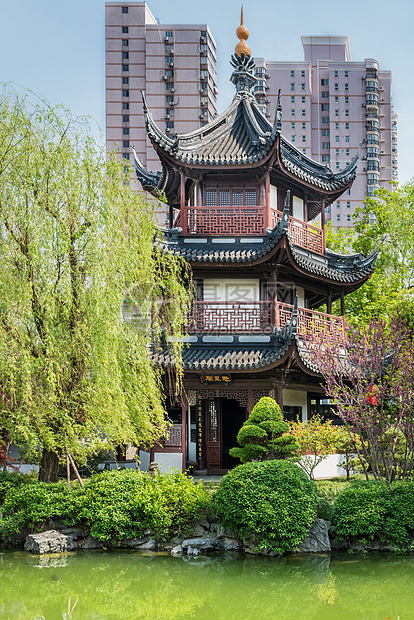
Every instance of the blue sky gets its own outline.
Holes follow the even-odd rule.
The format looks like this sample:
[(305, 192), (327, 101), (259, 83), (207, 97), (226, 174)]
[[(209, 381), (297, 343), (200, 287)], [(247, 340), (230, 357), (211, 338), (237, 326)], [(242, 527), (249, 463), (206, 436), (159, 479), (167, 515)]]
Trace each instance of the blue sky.
[[(393, 74), (392, 94), (398, 118), (399, 179), (403, 183), (414, 176), (414, 71), (412, 66), (414, 55), (414, 4), (405, 0), (386, 1), (382, 0), (300, 0), (276, 3), (269, 0), (244, 0), (245, 22), (250, 32), (249, 44), (254, 55), (277, 61), (303, 60), (300, 35), (349, 35), (352, 59), (377, 58), (382, 69), (390, 69)], [(52, 104), (63, 102), (77, 115), (87, 114), (93, 117), (101, 128), (105, 127), (104, 68), (104, 0), (20, 0), (16, 2), (1, 0), (0, 28), (0, 81), (10, 81), (32, 89), (46, 97)], [(233, 95), (233, 87), (229, 81), (230, 72), (229, 59), (236, 43), (235, 30), (239, 22), (240, 0), (212, 0), (201, 2), (150, 0), (148, 6), (161, 23), (208, 23), (216, 40), (218, 51), (219, 112), (226, 107)]]

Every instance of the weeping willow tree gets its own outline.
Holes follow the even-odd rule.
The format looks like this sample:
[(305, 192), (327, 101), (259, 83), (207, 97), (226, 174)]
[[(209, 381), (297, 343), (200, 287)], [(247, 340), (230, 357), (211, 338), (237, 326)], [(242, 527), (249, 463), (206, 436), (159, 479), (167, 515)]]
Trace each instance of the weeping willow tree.
[(169, 342), (176, 360), (177, 386), (181, 375), (180, 336), (186, 319), (190, 295), (183, 279), (184, 264), (163, 250), (154, 221), (154, 208), (129, 186), (130, 171), (114, 157), (108, 157), (92, 138), (88, 121), (82, 118), (74, 119), (64, 107), (50, 107), (46, 102), (23, 97), (6, 87), (2, 93), (0, 110), (0, 436), (39, 453), (41, 458), (40, 480), (55, 481), (59, 464), (68, 452), (81, 460), (100, 449), (131, 442), (151, 445), (165, 433), (167, 421), (161, 390), (161, 374), (152, 363), (149, 355), (151, 343)]

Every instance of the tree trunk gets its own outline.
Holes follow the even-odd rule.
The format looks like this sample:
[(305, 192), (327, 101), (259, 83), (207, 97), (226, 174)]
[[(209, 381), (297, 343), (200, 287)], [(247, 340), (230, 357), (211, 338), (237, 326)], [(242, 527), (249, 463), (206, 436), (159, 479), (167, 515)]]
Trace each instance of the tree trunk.
[(39, 481), (48, 483), (53, 482), (57, 482), (58, 480), (59, 458), (57, 453), (43, 449), (42, 457), (40, 466), (39, 475)]

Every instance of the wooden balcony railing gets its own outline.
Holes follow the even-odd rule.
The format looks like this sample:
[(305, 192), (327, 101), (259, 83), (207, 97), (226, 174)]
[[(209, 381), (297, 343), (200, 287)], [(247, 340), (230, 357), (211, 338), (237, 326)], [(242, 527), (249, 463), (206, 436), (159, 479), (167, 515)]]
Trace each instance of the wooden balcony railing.
[[(189, 318), (189, 333), (271, 333), (275, 327), (283, 328), (292, 316), (293, 306), (285, 303), (268, 301), (246, 302), (215, 302), (196, 301), (193, 306), (192, 312)], [(343, 329), (345, 325), (344, 318), (298, 307), (298, 319), (297, 334), (304, 336), (312, 332), (331, 331), (336, 332)]]
[(190, 317), (189, 328), (190, 332), (249, 333), (255, 333), (271, 332), (275, 323), (274, 306), (271, 301), (245, 302), (232, 302), (228, 301), (222, 302), (216, 301), (212, 302), (196, 301), (193, 307), (192, 316)]
[[(221, 207), (193, 206), (186, 207), (175, 224), (182, 227), (184, 235), (264, 235), (267, 224), (273, 228), (281, 218), (283, 213), (275, 209), (271, 209), (268, 219), (266, 207), (262, 206), (237, 206)], [(300, 220), (289, 216), (289, 229), (291, 242), (295, 245), (319, 254), (325, 254), (325, 238), (324, 231)]]
[[(345, 328), (345, 321), (344, 317), (332, 315), (298, 307), (298, 319), (297, 334), (304, 336), (311, 333), (327, 332), (331, 331), (336, 332)], [(278, 302), (276, 308), (276, 326), (283, 328), (292, 315), (293, 305)]]
[(216, 206), (212, 207), (208, 206), (185, 207), (179, 224), (183, 229), (185, 235), (201, 234), (199, 235), (212, 234), (220, 235), (224, 234), (245, 235), (264, 234), (265, 220), (265, 207), (261, 206)]

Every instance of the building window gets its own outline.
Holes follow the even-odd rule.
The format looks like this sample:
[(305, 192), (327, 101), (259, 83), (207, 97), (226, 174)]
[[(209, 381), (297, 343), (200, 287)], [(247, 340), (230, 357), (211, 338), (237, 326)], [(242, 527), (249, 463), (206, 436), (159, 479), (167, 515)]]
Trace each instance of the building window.
[(305, 104), (305, 98), (303, 95), (301, 99), (303, 104), (304, 102)]
[(334, 113), (335, 117), (338, 117), (339, 115), (339, 110), (337, 109), (336, 108)]
[(339, 149), (335, 149), (335, 155), (338, 156), (339, 156), (340, 152), (339, 154)]
[(328, 129), (323, 129), (322, 132), (322, 136), (325, 137), (329, 137), (330, 133), (330, 130)]
[(124, 127), (123, 130), (123, 135), (129, 135), (129, 128)]
[(173, 44), (165, 44), (165, 51), (166, 53), (170, 53), (172, 52), (174, 48), (173, 49)]
[(349, 122), (346, 122), (345, 125), (345, 129), (347, 129), (348, 131), (349, 127)]
[(307, 155), (306, 154), (306, 148), (303, 148), (302, 150), (303, 154)]
[(295, 110), (293, 109), (291, 109), (291, 116), (295, 116)]
[[(129, 161), (130, 158), (128, 153), (123, 153), (122, 157), (124, 158), (122, 159), (125, 159)], [(124, 169), (125, 173), (126, 171), (127, 173), (128, 169), (126, 166)]]
[(129, 144), (129, 140), (124, 140), (123, 143), (123, 148), (129, 148), (130, 142)]
[(305, 83), (301, 83), (301, 90), (304, 91), (305, 89)]
[(340, 166), (339, 162), (336, 162), (335, 166), (337, 170), (338, 169), (339, 171)]
[(129, 59), (129, 52), (122, 52), (122, 59)]
[(173, 71), (171, 69), (167, 69), (165, 72), (166, 77), (169, 78), (173, 78)]
[(293, 96), (291, 96), (291, 103), (294, 103), (295, 101), (295, 97)]
[(329, 150), (330, 148), (330, 143), (328, 142), (322, 142), (322, 149), (325, 150)]
[(349, 214), (347, 214), (347, 221), (350, 222), (351, 220), (351, 215)]
[(350, 201), (347, 201), (346, 203), (346, 207), (349, 208), (351, 207), (351, 205)]
[(344, 71), (344, 77), (347, 78), (348, 78), (349, 74), (349, 72), (348, 71)]
[(305, 117), (306, 115), (306, 111), (303, 109), (302, 108), (301, 113), (302, 117)]
[(345, 97), (344, 99), (344, 103), (347, 104), (349, 104), (349, 97)]
[(167, 121), (166, 124), (166, 129), (173, 129), (174, 127), (174, 122), (170, 121)]
[(127, 39), (123, 39), (122, 42), (122, 46), (124, 46), (124, 47), (129, 45), (128, 41)]
[(327, 79), (321, 79), (321, 86), (328, 86), (329, 84), (329, 80)]
[(128, 85), (129, 83), (129, 77), (123, 77), (122, 80), (122, 84), (124, 85)]
[(327, 117), (322, 117), (321, 119), (321, 123), (324, 124), (329, 124), (329, 118)]
[(336, 135), (335, 138), (335, 142), (338, 143), (339, 143), (339, 135)]
[(349, 156), (350, 155), (350, 151), (348, 147), (346, 150), (346, 156)]
[(170, 108), (166, 108), (165, 111), (165, 115), (168, 116), (172, 116), (174, 114), (174, 110)]
[(122, 33), (124, 34), (128, 34), (129, 32), (129, 27), (127, 27), (123, 26), (122, 29)]
[(129, 120), (129, 115), (123, 115), (123, 122), (127, 122), (125, 123), (129, 122), (130, 118)]
[(165, 31), (165, 37), (169, 38), (173, 37), (173, 31)]
[(290, 75), (292, 77), (294, 77), (294, 70), (291, 70)]
[(339, 130), (339, 123), (337, 122), (335, 122), (335, 130)]
[(291, 141), (294, 142), (295, 142), (295, 135), (292, 135), (291, 137)]
[(344, 84), (344, 89), (345, 91), (349, 91), (349, 84), (347, 83)]
[(350, 139), (349, 135), (347, 135), (345, 136), (345, 140), (348, 144), (350, 140)]
[(337, 91), (339, 90), (339, 85), (340, 84), (336, 83), (334, 85), (334, 90)]
[(122, 12), (123, 14), (127, 14), (128, 12), (128, 7), (122, 7)]
[(290, 85), (290, 90), (295, 90), (295, 85), (296, 84), (292, 83)]
[(295, 130), (295, 122), (292, 122), (291, 125), (291, 129), (294, 130)]
[(129, 97), (129, 90), (122, 90), (122, 96), (125, 97)]
[(172, 95), (167, 95), (166, 97), (166, 101), (169, 105), (170, 104), (174, 102), (174, 96)]
[(323, 98), (328, 99), (329, 97), (329, 92), (327, 91), (323, 91), (321, 94), (321, 98)]
[(125, 110), (129, 110), (129, 103), (123, 103), (122, 105), (122, 109)]
[(336, 96), (334, 99), (335, 104), (338, 104), (339, 102), (339, 97)]
[(336, 203), (336, 207), (339, 208), (340, 208), (340, 201), (337, 201)]
[(322, 162), (325, 163), (329, 163), (330, 161), (330, 156), (328, 155), (322, 155)]
[(345, 117), (349, 117), (349, 109), (345, 109)]
[(305, 70), (301, 70), (301, 77), (305, 77)]
[(306, 136), (304, 135), (302, 135), (302, 142), (306, 142)]
[(168, 64), (172, 63), (173, 65), (174, 59), (172, 56), (167, 56), (165, 60), (167, 64)]
[(122, 64), (122, 71), (129, 71), (129, 65), (127, 64)]
[(172, 82), (166, 82), (166, 89), (169, 90), (173, 89), (174, 87), (174, 83)]
[(340, 214), (337, 214), (337, 221), (341, 221), (339, 220), (341, 219)]
[(336, 69), (334, 72), (334, 77), (337, 78), (338, 78), (338, 72)]
[(322, 111), (329, 111), (329, 104), (321, 104), (321, 107)]
[(302, 130), (306, 129), (306, 125), (303, 121), (302, 123), (301, 127), (302, 125)]

